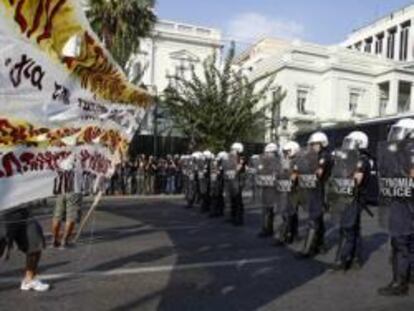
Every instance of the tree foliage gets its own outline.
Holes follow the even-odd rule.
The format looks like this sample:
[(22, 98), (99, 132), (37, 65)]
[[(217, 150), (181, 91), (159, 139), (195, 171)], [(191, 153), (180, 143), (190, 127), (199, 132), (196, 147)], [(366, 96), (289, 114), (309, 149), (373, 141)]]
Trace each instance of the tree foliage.
[(93, 29), (104, 42), (116, 61), (124, 68), (132, 53), (138, 52), (139, 44), (139, 38), (146, 37), (150, 34), (157, 19), (153, 11), (155, 4), (155, 0), (89, 0), (89, 7), (87, 14)]
[(190, 80), (177, 76), (173, 77), (173, 82), (165, 91), (163, 105), (172, 119), (174, 125), (185, 135), (191, 139), (193, 148), (209, 148), (215, 151), (223, 150), (236, 141), (263, 141), (265, 133), (274, 116), (269, 117), (275, 105), (279, 105), (285, 96), (278, 87), (274, 90), (278, 96), (271, 96), (270, 100), (267, 100), (268, 94), (274, 89), (275, 73), (266, 73), (254, 79), (250, 80), (233, 66), (235, 55), (235, 48), (233, 44), (225, 60), (223, 68), (218, 67), (216, 56), (209, 57), (203, 64), (203, 74), (198, 76), (193, 67)]

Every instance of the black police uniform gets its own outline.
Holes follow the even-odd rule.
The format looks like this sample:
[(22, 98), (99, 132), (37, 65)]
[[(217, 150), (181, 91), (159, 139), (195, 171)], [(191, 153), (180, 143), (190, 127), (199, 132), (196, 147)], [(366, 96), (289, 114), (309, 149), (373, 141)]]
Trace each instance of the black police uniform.
[(362, 264), (361, 243), (361, 215), (362, 211), (367, 209), (368, 188), (372, 169), (371, 165), (372, 161), (371, 157), (361, 150), (355, 171), (364, 174), (360, 184), (356, 184), (353, 192), (354, 200), (348, 205), (344, 209), (341, 214), (340, 221), (340, 240), (336, 256), (336, 263), (338, 268), (348, 269), (352, 264), (355, 258), (358, 264)]
[(276, 246), (281, 246), (285, 244), (291, 244), (298, 235), (298, 225), (299, 221), (298, 216), (298, 194), (297, 192), (298, 182), (297, 178), (292, 181), (292, 169), (294, 160), (289, 160), (288, 165), (289, 166), (286, 172), (286, 176), (280, 176), (289, 183), (290, 187), (286, 192), (281, 193), (279, 199), (282, 206), (281, 209), (282, 223), (278, 229), (276, 238), (274, 244)]
[(231, 196), (231, 217), (233, 225), (239, 226), (244, 224), (244, 208), (243, 199), (242, 195), (245, 184), (246, 172), (246, 167), (245, 163), (242, 163), (242, 159), (238, 155), (238, 164), (242, 166), (240, 168), (237, 172), (236, 178), (239, 186), (237, 192)]
[(329, 178), (332, 167), (332, 158), (330, 154), (326, 149), (322, 149), (318, 155), (318, 168), (322, 169), (323, 175), (318, 176), (316, 188), (308, 190), (307, 202), (306, 202), (308, 213), (308, 234), (303, 251), (301, 255), (306, 257), (315, 255), (319, 253), (324, 245), (325, 226), (324, 217), (324, 212), (326, 208), (325, 195), (325, 184)]
[[(401, 197), (390, 201), (388, 225), (391, 238), (391, 244), (392, 254), (391, 259), (393, 274), (393, 280), (388, 286), (379, 289), (378, 294), (386, 296), (398, 296), (408, 294), (410, 278), (410, 269), (414, 264), (414, 208), (413, 195), (411, 194), (409, 198)], [(399, 145), (404, 145), (396, 156), (395, 161), (404, 163), (397, 163), (407, 175), (412, 182), (413, 177), (410, 172), (414, 169), (414, 140), (408, 142), (403, 142)], [(389, 163), (389, 166), (394, 166), (393, 163)], [(401, 187), (408, 191), (406, 186)], [(414, 188), (408, 187), (412, 192)]]
[(210, 180), (211, 184), (210, 188), (211, 194), (211, 210), (210, 217), (219, 217), (224, 216), (224, 209), (225, 205), (224, 198), (224, 173), (223, 168), (220, 161), (217, 169), (210, 173)]

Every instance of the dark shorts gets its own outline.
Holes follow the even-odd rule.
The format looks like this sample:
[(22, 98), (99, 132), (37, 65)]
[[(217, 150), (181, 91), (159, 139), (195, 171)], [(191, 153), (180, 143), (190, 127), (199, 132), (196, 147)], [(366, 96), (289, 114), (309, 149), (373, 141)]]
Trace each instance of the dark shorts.
[(19, 250), (26, 254), (31, 254), (39, 252), (45, 247), (45, 240), (43, 231), (40, 225), (30, 214), (26, 209), (19, 210), (4, 214), (0, 218), (0, 256), (2, 256), (7, 247), (16, 245)]

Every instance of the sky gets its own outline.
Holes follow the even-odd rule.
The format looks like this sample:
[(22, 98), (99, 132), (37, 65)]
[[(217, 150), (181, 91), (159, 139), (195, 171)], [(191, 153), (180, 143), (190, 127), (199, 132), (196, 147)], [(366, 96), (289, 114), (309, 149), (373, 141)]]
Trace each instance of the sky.
[(158, 0), (156, 10), (159, 18), (205, 26), (219, 28), (222, 32), (224, 40), (234, 40), (242, 45), (250, 44), (265, 36), (279, 37), (289, 39), (295, 39), (322, 44), (334, 44), (344, 41), (349, 33), (353, 30), (389, 13), (414, 2), (414, 0), (269, 0)]

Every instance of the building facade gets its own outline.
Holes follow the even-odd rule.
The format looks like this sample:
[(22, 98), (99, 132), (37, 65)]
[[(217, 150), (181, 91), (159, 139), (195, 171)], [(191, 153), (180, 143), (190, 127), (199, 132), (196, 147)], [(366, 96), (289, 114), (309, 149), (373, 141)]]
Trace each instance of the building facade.
[[(410, 6), (405, 9), (397, 11), (390, 17), (384, 18), (351, 34), (345, 43), (334, 46), (325, 46), (297, 41), (289, 42), (272, 39), (263, 40), (240, 56), (236, 63), (251, 79), (267, 72), (276, 72), (275, 87), (280, 86), (287, 94), (276, 114), (268, 117), (277, 118), (277, 135), (283, 141), (291, 138), (299, 131), (314, 129), (329, 125), (373, 119), (380, 117), (404, 115), (414, 111), (414, 62), (409, 61), (413, 58), (413, 42), (411, 38), (414, 33), (411, 29), (411, 21), (414, 17), (414, 7)], [(375, 40), (371, 43), (378, 48), (369, 48), (370, 37), (383, 32), (385, 39), (382, 46)], [(392, 44), (393, 39), (386, 39), (390, 29), (396, 29), (401, 40)], [(382, 52), (389, 47), (395, 52), (388, 54)], [(268, 132), (267, 140), (271, 139), (275, 133)], [(272, 94), (268, 94), (267, 101), (272, 100)]]
[[(221, 62), (221, 53), (222, 49), (221, 36), (221, 31), (214, 29), (169, 21), (161, 20), (155, 26), (152, 36), (141, 40), (139, 52), (132, 56), (127, 68), (131, 79), (135, 77), (139, 76), (139, 83), (144, 85), (156, 94), (160, 95), (173, 81), (173, 76), (180, 76), (184, 78), (191, 78), (192, 68), (198, 76), (202, 74), (202, 64), (209, 57), (216, 55), (217, 62)], [(143, 133), (152, 133), (155, 122), (151, 113), (143, 129)], [(159, 125), (158, 132), (161, 134), (171, 129), (171, 123), (164, 119)]]
[(353, 31), (348, 37), (346, 41), (340, 45), (362, 52), (380, 56), (386, 58), (405, 62), (414, 60), (414, 5), (409, 5), (369, 24)]

